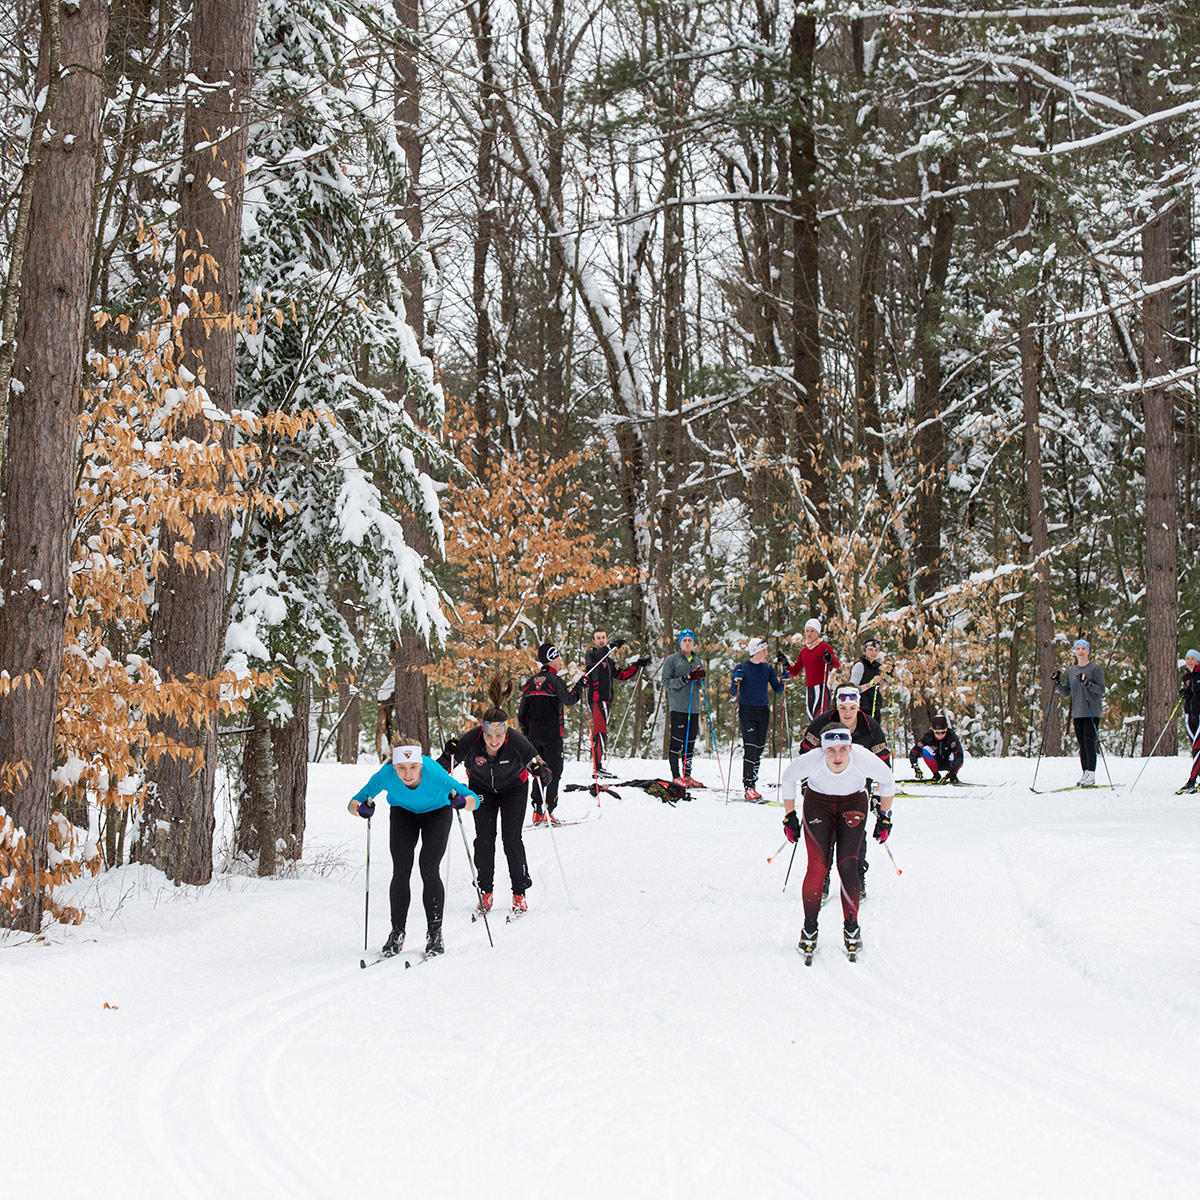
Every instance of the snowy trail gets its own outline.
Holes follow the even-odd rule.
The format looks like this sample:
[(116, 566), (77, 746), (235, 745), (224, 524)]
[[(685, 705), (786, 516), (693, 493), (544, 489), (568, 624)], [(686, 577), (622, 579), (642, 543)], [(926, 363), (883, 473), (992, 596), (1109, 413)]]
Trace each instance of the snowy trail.
[[(347, 822), (343, 801), (367, 769), (316, 767), (310, 797), (310, 852), (344, 868), (284, 882), (235, 878), (202, 892), (164, 888), (149, 874), (114, 872), (99, 885), (125, 897), (106, 914), (101, 890), (88, 925), (53, 933), (54, 947), (0, 946), (0, 997), (14, 1029), (54, 1028), (52, 1041), (7, 1039), (12, 1076), (30, 1080), (31, 1102), (8, 1121), (2, 1161), (8, 1187), (52, 1178), (64, 1197), (100, 1177), (115, 1197), (360, 1196), (614, 1197), (827, 1197), (852, 1185), (863, 1196), (1193, 1196), (1200, 1173), (1197, 1019), (1200, 929), (1191, 914), (1200, 849), (1192, 799), (1169, 794), (1175, 764), (1151, 764), (1139, 793), (1030, 794), (1031, 763), (972, 764), (994, 786), (897, 800), (893, 846), (903, 877), (873, 842), (862, 959), (851, 965), (842, 954), (837, 896), (822, 910), (820, 950), (808, 969), (794, 948), (801, 922), (799, 858), (784, 896), (787, 855), (765, 864), (781, 840), (779, 808), (724, 802), (717, 787), (673, 809), (631, 789), (619, 800), (567, 793), (561, 811), (586, 825), (525, 830), (534, 881), (527, 918), (492, 922), (495, 949), (469, 917), (473, 897), (460, 838), (448, 846), (447, 955), (409, 971), (396, 961), (361, 972), (362, 825)], [(46, 1137), (64, 1085), (78, 1111), (105, 1114), (68, 1137)], [(371, 950), (383, 940), (389, 867), (382, 851), (373, 883)], [(651, 763), (620, 764), (624, 778), (651, 774)], [(556, 844), (576, 907), (569, 907), (553, 849)], [(1041, 767), (1049, 777), (1071, 770), (1062, 759)]]

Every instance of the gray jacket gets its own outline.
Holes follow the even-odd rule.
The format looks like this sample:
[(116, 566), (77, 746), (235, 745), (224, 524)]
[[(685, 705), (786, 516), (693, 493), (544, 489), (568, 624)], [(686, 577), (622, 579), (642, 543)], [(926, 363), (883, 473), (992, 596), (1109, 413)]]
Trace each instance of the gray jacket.
[(696, 713), (702, 711), (704, 703), (700, 685), (688, 682), (686, 676), (697, 667), (704, 667), (704, 662), (695, 651), (688, 659), (681, 651), (677, 650), (664, 661), (661, 676), (663, 685), (667, 693), (668, 705), (671, 712)]
[(1103, 668), (1097, 662), (1091, 661), (1082, 667), (1077, 664), (1070, 666), (1065, 673), (1065, 678), (1054, 685), (1058, 695), (1071, 698), (1071, 718), (1100, 719), (1103, 709), (1103, 695), (1105, 691), (1105, 680)]

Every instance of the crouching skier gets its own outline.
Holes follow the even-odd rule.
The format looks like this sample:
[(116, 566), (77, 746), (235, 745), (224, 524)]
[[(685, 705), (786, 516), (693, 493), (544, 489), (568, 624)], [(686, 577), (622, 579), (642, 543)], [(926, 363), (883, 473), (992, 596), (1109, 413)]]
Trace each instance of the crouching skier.
[(442, 929), (446, 889), (440, 875), (440, 863), (445, 854), (452, 822), (451, 808), (477, 807), (480, 797), (451, 776), (441, 765), (423, 754), (417, 745), (395, 746), (391, 763), (383, 765), (349, 803), (349, 811), (367, 819), (375, 812), (374, 796), (384, 792), (390, 809), (389, 840), (393, 871), (389, 892), (391, 931), (380, 953), (389, 958), (402, 950), (411, 898), (410, 879), (418, 837), (421, 842), (419, 862), (427, 927), (426, 956), (441, 954), (444, 949)]
[[(807, 854), (807, 867), (802, 886), (805, 921), (798, 947), (809, 965), (816, 948), (823, 882), (835, 860), (840, 876), (845, 949), (852, 962), (863, 946), (858, 918), (861, 884), (858, 864), (864, 848), (869, 808), (870, 781), (877, 782), (879, 806), (873, 836), (882, 843), (890, 834), (895, 785), (892, 773), (872, 752), (852, 742), (851, 731), (839, 723), (832, 723), (821, 732), (821, 746), (801, 755), (790, 763), (782, 776), (781, 795), (786, 812), (783, 824), (788, 841), (799, 841), (802, 830)], [(803, 780), (803, 822), (795, 811), (798, 787)]]

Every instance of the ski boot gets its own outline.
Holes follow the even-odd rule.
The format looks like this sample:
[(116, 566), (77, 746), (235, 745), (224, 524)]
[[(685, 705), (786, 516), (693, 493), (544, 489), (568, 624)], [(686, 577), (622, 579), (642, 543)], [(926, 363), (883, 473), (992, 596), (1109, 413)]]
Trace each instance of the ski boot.
[(393, 928), (390, 933), (381, 950), (382, 957), (391, 957), (397, 955), (402, 950), (405, 938), (405, 929)]
[(519, 918), (528, 912), (527, 902), (524, 894), (513, 894), (512, 908), (510, 913), (507, 918), (507, 922), (511, 923)]
[(1184, 786), (1177, 790), (1176, 794), (1180, 795), (1187, 794), (1195, 794), (1197, 791), (1197, 782), (1195, 781), (1189, 780)]
[(561, 827), (561, 821), (554, 815), (553, 810), (547, 813), (546, 819), (547, 824), (553, 827)]
[(862, 947), (861, 931), (858, 922), (852, 918), (847, 918), (844, 923), (844, 943), (846, 954), (851, 962), (855, 962)]
[(533, 814), (533, 825), (536, 826), (548, 823), (547, 822), (547, 815), (540, 810), (535, 810)]
[(762, 801), (762, 794), (752, 785), (745, 788), (745, 799), (750, 802), (757, 803)]
[(596, 777), (603, 779), (613, 779), (617, 777), (617, 775), (601, 766), (596, 768)]
[(491, 912), (493, 904), (493, 892), (488, 891), (486, 892), (481, 892), (480, 898), (475, 911), (475, 916), (484, 915)]
[(804, 955), (805, 966), (810, 966), (816, 949), (818, 933), (815, 929), (811, 931), (803, 929), (798, 945), (799, 952)]
[(444, 945), (442, 933), (442, 924), (440, 921), (429, 925), (425, 953), (426, 958), (444, 953)]

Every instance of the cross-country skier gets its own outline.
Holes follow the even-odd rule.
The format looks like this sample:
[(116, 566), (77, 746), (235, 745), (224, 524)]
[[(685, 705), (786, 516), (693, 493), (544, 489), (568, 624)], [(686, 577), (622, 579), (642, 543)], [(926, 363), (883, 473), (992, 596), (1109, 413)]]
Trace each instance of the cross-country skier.
[(803, 670), (806, 689), (806, 701), (808, 716), (810, 721), (828, 708), (828, 685), (832, 673), (840, 667), (840, 663), (831, 645), (821, 639), (821, 623), (815, 618), (810, 618), (805, 625), (803, 633), (804, 644), (801, 648), (795, 663), (790, 663), (786, 655), (781, 651), (777, 653), (777, 660), (793, 679)]
[[(858, 861), (864, 851), (871, 779), (879, 784), (878, 807), (873, 835), (879, 842), (887, 841), (892, 825), (891, 813), (895, 790), (893, 775), (871, 752), (853, 743), (849, 729), (835, 721), (822, 731), (820, 747), (803, 753), (789, 764), (782, 777), (781, 796), (786, 811), (783, 823), (787, 838), (795, 843), (803, 835), (808, 858), (802, 888), (805, 921), (798, 947), (809, 963), (816, 948), (823, 882), (836, 861), (841, 886), (845, 949), (853, 958), (863, 946), (859, 924), (860, 880)], [(797, 794), (803, 791), (802, 823), (795, 812)]]
[(374, 796), (385, 792), (390, 809), (389, 842), (393, 871), (389, 892), (391, 931), (380, 953), (390, 957), (402, 950), (411, 898), (410, 879), (417, 840), (422, 841), (419, 862), (427, 927), (426, 955), (442, 954), (444, 948), (442, 932), (445, 891), (439, 868), (446, 849), (451, 826), (451, 808), (477, 807), (480, 797), (455, 779), (438, 763), (423, 754), (417, 745), (404, 745), (393, 748), (392, 761), (380, 768), (349, 802), (349, 811), (367, 819), (375, 810)]
[(931, 727), (910, 750), (909, 759), (917, 780), (921, 778), (920, 764), (924, 764), (930, 772), (934, 783), (955, 784), (964, 761), (965, 755), (956, 732), (943, 714), (936, 714), (932, 720)]
[(874, 638), (868, 638), (864, 644), (862, 656), (851, 666), (850, 681), (860, 688), (860, 703), (862, 711), (873, 719), (878, 720), (882, 709), (882, 690), (890, 679), (890, 673), (881, 659), (881, 649), (879, 641)]
[(1099, 725), (1103, 709), (1103, 695), (1105, 691), (1105, 679), (1102, 665), (1090, 661), (1090, 644), (1085, 638), (1079, 638), (1072, 644), (1077, 663), (1067, 668), (1065, 681), (1061, 671), (1055, 671), (1052, 677), (1057, 694), (1070, 698), (1071, 715), (1079, 749), (1082, 774), (1077, 786), (1094, 787), (1099, 733)]
[(1185, 727), (1191, 743), (1192, 763), (1190, 774), (1180, 793), (1196, 793), (1200, 777), (1200, 650), (1189, 649), (1185, 657), (1184, 670), (1180, 692), (1183, 704)]
[(587, 688), (591, 725), (591, 747), (595, 774), (602, 778), (614, 778), (603, 766), (609, 715), (614, 694), (614, 680), (627, 680), (633, 678), (639, 669), (650, 664), (650, 657), (642, 656), (618, 669), (612, 653), (625, 645), (624, 639), (618, 639), (609, 646), (608, 633), (604, 628), (596, 628), (592, 635), (592, 645), (585, 655), (585, 678), (581, 686)]
[[(551, 771), (550, 781), (541, 789), (535, 788), (532, 800), (534, 824), (559, 823), (553, 814), (557, 806), (559, 785), (563, 770), (564, 707), (578, 703), (579, 693), (566, 685), (557, 673), (562, 660), (557, 647), (551, 643), (543, 643), (538, 650), (538, 658), (543, 667), (524, 684), (517, 712), (518, 725)], [(543, 789), (545, 806), (543, 812)]]
[[(803, 738), (802, 751), (818, 748), (822, 732), (832, 723), (839, 722), (850, 730), (853, 743), (868, 750), (891, 770), (892, 757), (884, 733), (878, 722), (861, 710), (859, 687), (853, 684), (840, 684), (834, 690), (835, 709), (820, 715), (811, 722)], [(866, 897), (866, 873), (869, 868), (864, 847), (859, 863), (861, 899)], [(829, 891), (827, 881), (825, 891)]]
[(483, 912), (491, 910), (494, 884), (497, 818), (501, 827), (501, 837), (509, 869), (512, 892), (512, 911), (519, 914), (527, 911), (526, 894), (531, 884), (522, 833), (529, 778), (533, 774), (548, 788), (552, 774), (531, 742), (521, 733), (508, 727), (508, 715), (502, 706), (511, 695), (512, 684), (505, 685), (495, 676), (488, 687), (492, 706), (483, 714), (481, 725), (447, 744), (438, 762), (449, 768), (453, 761), (464, 763), (471, 786), (481, 797), (475, 812), (475, 862)]
[(680, 631), (677, 651), (668, 656), (663, 665), (661, 675), (662, 685), (666, 689), (670, 719), (669, 761), (673, 782), (686, 788), (697, 788), (705, 786), (691, 776), (692, 754), (699, 727), (699, 715), (704, 703), (702, 686), (706, 673), (703, 662), (695, 652), (695, 636), (691, 628)]
[(739, 725), (743, 741), (743, 783), (746, 801), (758, 802), (763, 798), (756, 786), (762, 752), (766, 744), (770, 721), (770, 712), (768, 687), (781, 694), (785, 689), (773, 667), (767, 662), (768, 643), (760, 638), (751, 638), (747, 647), (748, 658), (733, 669), (729, 693), (736, 698)]

